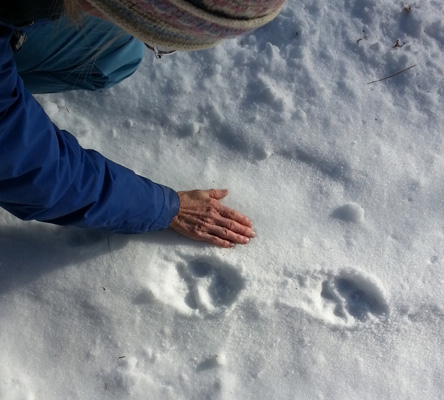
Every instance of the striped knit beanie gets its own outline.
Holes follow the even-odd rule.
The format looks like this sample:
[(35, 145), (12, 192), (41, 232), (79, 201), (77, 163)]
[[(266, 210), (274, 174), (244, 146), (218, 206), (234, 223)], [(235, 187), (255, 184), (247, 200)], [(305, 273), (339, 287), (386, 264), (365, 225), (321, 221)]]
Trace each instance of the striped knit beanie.
[(235, 37), (264, 25), (276, 17), (284, 4), (285, 0), (86, 0), (94, 7), (107, 19), (117, 24), (139, 39), (153, 46), (162, 46), (170, 49), (185, 50), (196, 50), (212, 47), (222, 39)]

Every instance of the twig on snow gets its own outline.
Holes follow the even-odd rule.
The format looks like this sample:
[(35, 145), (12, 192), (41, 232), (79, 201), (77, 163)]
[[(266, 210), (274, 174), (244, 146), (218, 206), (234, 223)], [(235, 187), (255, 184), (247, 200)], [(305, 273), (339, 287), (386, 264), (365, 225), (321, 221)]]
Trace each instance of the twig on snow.
[(399, 40), (400, 39), (397, 39), (394, 46), (391, 47), (394, 48), (401, 48), (407, 43), (403, 42), (402, 45)]
[(375, 83), (391, 78), (407, 71), (417, 66), (417, 64), (415, 64), (396, 73), (378, 80), (372, 81), (367, 83), (367, 84), (371, 84)]

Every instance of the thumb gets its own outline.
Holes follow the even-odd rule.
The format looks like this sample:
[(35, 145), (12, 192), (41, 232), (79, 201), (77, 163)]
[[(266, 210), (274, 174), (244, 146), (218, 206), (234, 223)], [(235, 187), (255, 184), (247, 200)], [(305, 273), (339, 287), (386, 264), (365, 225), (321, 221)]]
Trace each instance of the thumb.
[(209, 196), (214, 199), (218, 200), (222, 199), (228, 195), (228, 190), (226, 189), (219, 190), (213, 189), (212, 188), (209, 192)]

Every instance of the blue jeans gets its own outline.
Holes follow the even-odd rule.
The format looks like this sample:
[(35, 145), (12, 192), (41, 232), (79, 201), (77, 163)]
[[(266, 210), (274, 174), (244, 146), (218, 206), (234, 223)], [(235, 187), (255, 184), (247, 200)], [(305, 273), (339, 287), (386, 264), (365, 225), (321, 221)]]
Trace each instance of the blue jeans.
[(81, 27), (76, 27), (64, 18), (51, 22), (43, 27), (31, 30), (28, 34), (26, 43), (18, 51), (15, 56), (18, 71), (24, 82), (26, 88), (32, 93), (49, 93), (80, 89), (92, 90), (105, 89), (115, 85), (135, 72), (143, 57), (145, 48), (143, 43), (126, 33), (122, 29), (107, 21), (92, 16), (84, 17)]

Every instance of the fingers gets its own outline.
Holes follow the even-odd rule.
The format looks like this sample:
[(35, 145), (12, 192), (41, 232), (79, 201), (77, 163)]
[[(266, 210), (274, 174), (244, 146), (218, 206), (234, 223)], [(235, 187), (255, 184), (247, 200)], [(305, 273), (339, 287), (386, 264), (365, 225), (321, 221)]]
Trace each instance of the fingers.
[(175, 224), (172, 227), (174, 230), (191, 239), (207, 242), (220, 247), (227, 248), (231, 248), (235, 246), (235, 244), (245, 244), (245, 242), (240, 235), (232, 234), (225, 228), (216, 226), (208, 222), (204, 223), (194, 217), (188, 217), (190, 218), (177, 219)]
[(252, 228), (236, 221), (231, 219), (221, 217), (221, 218), (218, 219), (214, 221), (214, 225), (225, 229), (236, 234), (241, 235), (248, 238), (252, 238), (255, 237), (255, 233)]
[[(252, 226), (252, 221), (247, 217), (234, 210), (221, 205), (218, 207), (218, 211), (221, 216), (226, 218), (230, 220), (233, 220), (241, 224), (251, 228)], [(209, 189), (209, 196), (214, 199), (218, 200), (222, 199), (228, 195), (228, 189), (219, 190), (213, 189)]]
[(254, 237), (254, 233), (251, 228), (246, 227), (233, 221), (227, 220), (222, 218), (215, 220), (203, 222), (200, 219), (198, 223), (193, 217), (193, 221), (189, 220), (187, 222), (190, 232), (193, 232), (192, 236), (194, 236), (199, 240), (203, 240), (224, 247), (232, 247), (236, 244), (249, 244), (250, 238)]
[(242, 234), (236, 233), (236, 232), (225, 227), (219, 226), (212, 226), (210, 230), (210, 233), (220, 238), (228, 241), (234, 244), (245, 244), (249, 243), (250, 239), (249, 237)]
[(218, 211), (221, 216), (229, 220), (232, 220), (238, 222), (238, 223), (250, 228), (252, 227), (252, 221), (247, 217), (234, 210), (227, 207), (221, 205)]
[(219, 217), (214, 219), (206, 221), (201, 227), (202, 230), (205, 231), (205, 237), (208, 237), (207, 234), (229, 242), (232, 244), (248, 244), (251, 238), (255, 237), (255, 232), (249, 227), (233, 220), (227, 218)]
[(217, 236), (207, 234), (202, 236), (201, 240), (205, 241), (214, 245), (225, 248), (233, 248), (236, 244), (228, 240), (223, 239)]

